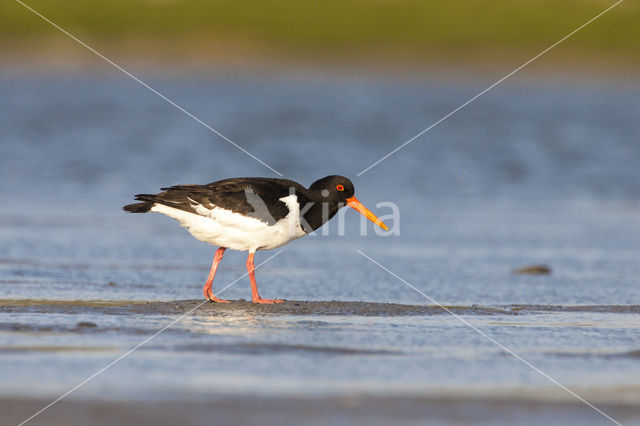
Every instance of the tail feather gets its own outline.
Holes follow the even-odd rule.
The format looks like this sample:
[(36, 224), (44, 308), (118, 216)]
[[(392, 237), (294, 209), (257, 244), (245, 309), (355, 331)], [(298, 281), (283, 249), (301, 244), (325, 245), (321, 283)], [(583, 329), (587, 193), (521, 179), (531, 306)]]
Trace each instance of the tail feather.
[(139, 194), (135, 196), (135, 199), (143, 202), (126, 205), (123, 208), (123, 210), (133, 213), (144, 213), (149, 212), (155, 203), (155, 194)]
[(140, 203), (136, 203), (123, 206), (123, 210), (128, 212), (135, 213), (144, 213), (149, 212), (153, 205), (153, 203), (149, 202), (144, 202)]

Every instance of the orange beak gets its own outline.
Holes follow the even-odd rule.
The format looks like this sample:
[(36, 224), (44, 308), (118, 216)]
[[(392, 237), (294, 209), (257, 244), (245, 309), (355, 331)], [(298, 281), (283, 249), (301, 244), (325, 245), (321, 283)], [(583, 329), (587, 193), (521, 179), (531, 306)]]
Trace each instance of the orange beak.
[(353, 197), (347, 199), (347, 205), (353, 208), (362, 214), (374, 223), (379, 226), (386, 231), (390, 230), (385, 224), (370, 211), (364, 206), (353, 196)]

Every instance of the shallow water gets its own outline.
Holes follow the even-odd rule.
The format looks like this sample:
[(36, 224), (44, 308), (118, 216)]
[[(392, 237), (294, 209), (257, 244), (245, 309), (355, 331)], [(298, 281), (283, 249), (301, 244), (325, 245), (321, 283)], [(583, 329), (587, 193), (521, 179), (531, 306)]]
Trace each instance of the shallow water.
[[(393, 201), (400, 209), (399, 236), (378, 236), (369, 223), (362, 237), (356, 212), (347, 212), (346, 236), (339, 236), (335, 221), (319, 234), (293, 242), (256, 272), (262, 296), (303, 301), (345, 301), (366, 303), (319, 303), (256, 307), (240, 302), (227, 306), (205, 304), (73, 393), (73, 397), (151, 400), (161, 398), (192, 400), (214, 395), (329, 396), (337, 394), (526, 397), (555, 401), (573, 400), (572, 396), (465, 324), (462, 319), (584, 397), (597, 403), (640, 403), (640, 299), (638, 243), (640, 239), (640, 119), (640, 89), (573, 85), (535, 87), (518, 81), (499, 87), (357, 179), (354, 175), (477, 92), (475, 84), (441, 84), (438, 80), (397, 83), (370, 80), (301, 78), (294, 80), (230, 76), (180, 78), (146, 75), (147, 80), (208, 123), (286, 175), (305, 184), (332, 172), (353, 177), (359, 199), (375, 212), (378, 201)], [(0, 194), (0, 352), (3, 396), (55, 398), (196, 306), (214, 249), (193, 239), (169, 218), (152, 215), (130, 215), (119, 210), (134, 194), (177, 183), (204, 183), (231, 176), (274, 175), (267, 169), (132, 82), (115, 75), (92, 76), (23, 73), (0, 76)], [(244, 274), (244, 253), (227, 252), (213, 287), (219, 290)], [(227, 299), (247, 299), (251, 295), (246, 277), (220, 294)], [(517, 276), (511, 270), (531, 264), (550, 265), (550, 276)], [(356, 252), (360, 250), (427, 295), (421, 294)], [(449, 307), (456, 317), (435, 306), (437, 302)], [(258, 253), (257, 264), (275, 252)], [(593, 423), (605, 419), (593, 411)], [(379, 305), (374, 302), (428, 306)]]

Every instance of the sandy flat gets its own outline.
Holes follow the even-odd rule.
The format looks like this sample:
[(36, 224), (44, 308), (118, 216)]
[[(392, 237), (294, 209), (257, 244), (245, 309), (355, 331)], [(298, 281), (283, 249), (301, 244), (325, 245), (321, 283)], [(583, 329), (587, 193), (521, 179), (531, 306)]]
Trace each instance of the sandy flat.
[[(401, 424), (409, 425), (428, 424), (459, 425), (475, 424), (510, 425), (516, 424), (539, 425), (561, 424), (565, 425), (614, 424), (585, 404), (575, 403), (547, 403), (507, 400), (477, 400), (427, 399), (416, 397), (364, 397), (346, 396), (339, 398), (296, 399), (292, 398), (216, 398), (209, 401), (187, 402), (112, 402), (63, 400), (29, 421), (30, 425), (136, 425), (144, 424), (165, 425), (198, 425), (202, 424), (235, 425), (335, 424), (378, 425)], [(51, 401), (26, 399), (1, 399), (0, 406), (3, 416), (3, 424), (18, 424), (48, 404)], [(623, 424), (636, 424), (640, 419), (640, 406), (607, 405), (598, 407)]]
[(0, 312), (57, 313), (73, 314), (82, 313), (122, 314), (179, 315), (190, 311), (194, 314), (209, 315), (241, 314), (245, 313), (281, 315), (339, 315), (384, 316), (437, 315), (452, 313), (459, 315), (516, 315), (555, 312), (600, 312), (623, 313), (640, 313), (640, 306), (634, 305), (573, 305), (569, 306), (551, 305), (505, 305), (485, 306), (477, 305), (465, 306), (409, 305), (405, 304), (335, 301), (286, 301), (282, 303), (261, 305), (242, 300), (224, 304), (206, 302), (202, 300), (181, 300), (165, 302), (159, 301), (148, 302), (140, 301), (86, 300), (46, 300), (24, 299), (0, 299)]

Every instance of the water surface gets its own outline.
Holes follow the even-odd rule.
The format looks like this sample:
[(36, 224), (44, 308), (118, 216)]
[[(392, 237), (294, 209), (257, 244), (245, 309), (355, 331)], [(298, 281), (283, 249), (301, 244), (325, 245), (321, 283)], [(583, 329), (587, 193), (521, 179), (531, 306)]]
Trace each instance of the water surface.
[[(291, 179), (306, 184), (331, 173), (353, 177), (359, 199), (376, 213), (389, 214), (375, 203), (392, 200), (400, 209), (399, 235), (379, 236), (368, 223), (364, 236), (356, 212), (347, 212), (346, 235), (339, 237), (337, 223), (291, 244), (256, 272), (262, 296), (315, 303), (287, 303), (280, 307), (256, 307), (240, 301), (229, 306), (204, 304), (75, 392), (72, 397), (112, 401), (169, 399), (190, 402), (235, 395), (329, 398), (341, 395), (502, 398), (576, 402), (572, 396), (465, 324), (462, 319), (576, 392), (597, 404), (638, 404), (640, 400), (640, 299), (638, 243), (640, 239), (640, 120), (640, 92), (634, 87), (508, 84), (496, 89), (360, 177), (354, 175), (476, 93), (477, 86), (426, 80), (403, 82), (346, 79), (241, 77), (228, 75), (173, 77), (146, 75), (151, 84)], [(135, 194), (178, 183), (204, 183), (232, 176), (275, 176), (267, 169), (153, 95), (117, 75), (3, 74), (0, 78), (0, 194), (0, 351), (3, 397), (55, 398), (196, 306), (215, 249), (193, 239), (171, 219), (154, 215), (130, 215), (119, 210)], [(227, 251), (213, 288), (220, 289), (244, 274), (244, 254)], [(550, 276), (517, 276), (510, 271), (529, 264), (545, 264), (553, 268)], [(606, 419), (586, 406), (579, 406), (575, 424), (606, 424)], [(248, 299), (251, 291), (246, 277), (220, 295), (232, 299)], [(355, 251), (360, 250), (427, 295), (420, 294)], [(257, 264), (275, 252), (258, 253)], [(446, 305), (457, 317), (441, 309), (435, 302)]]

